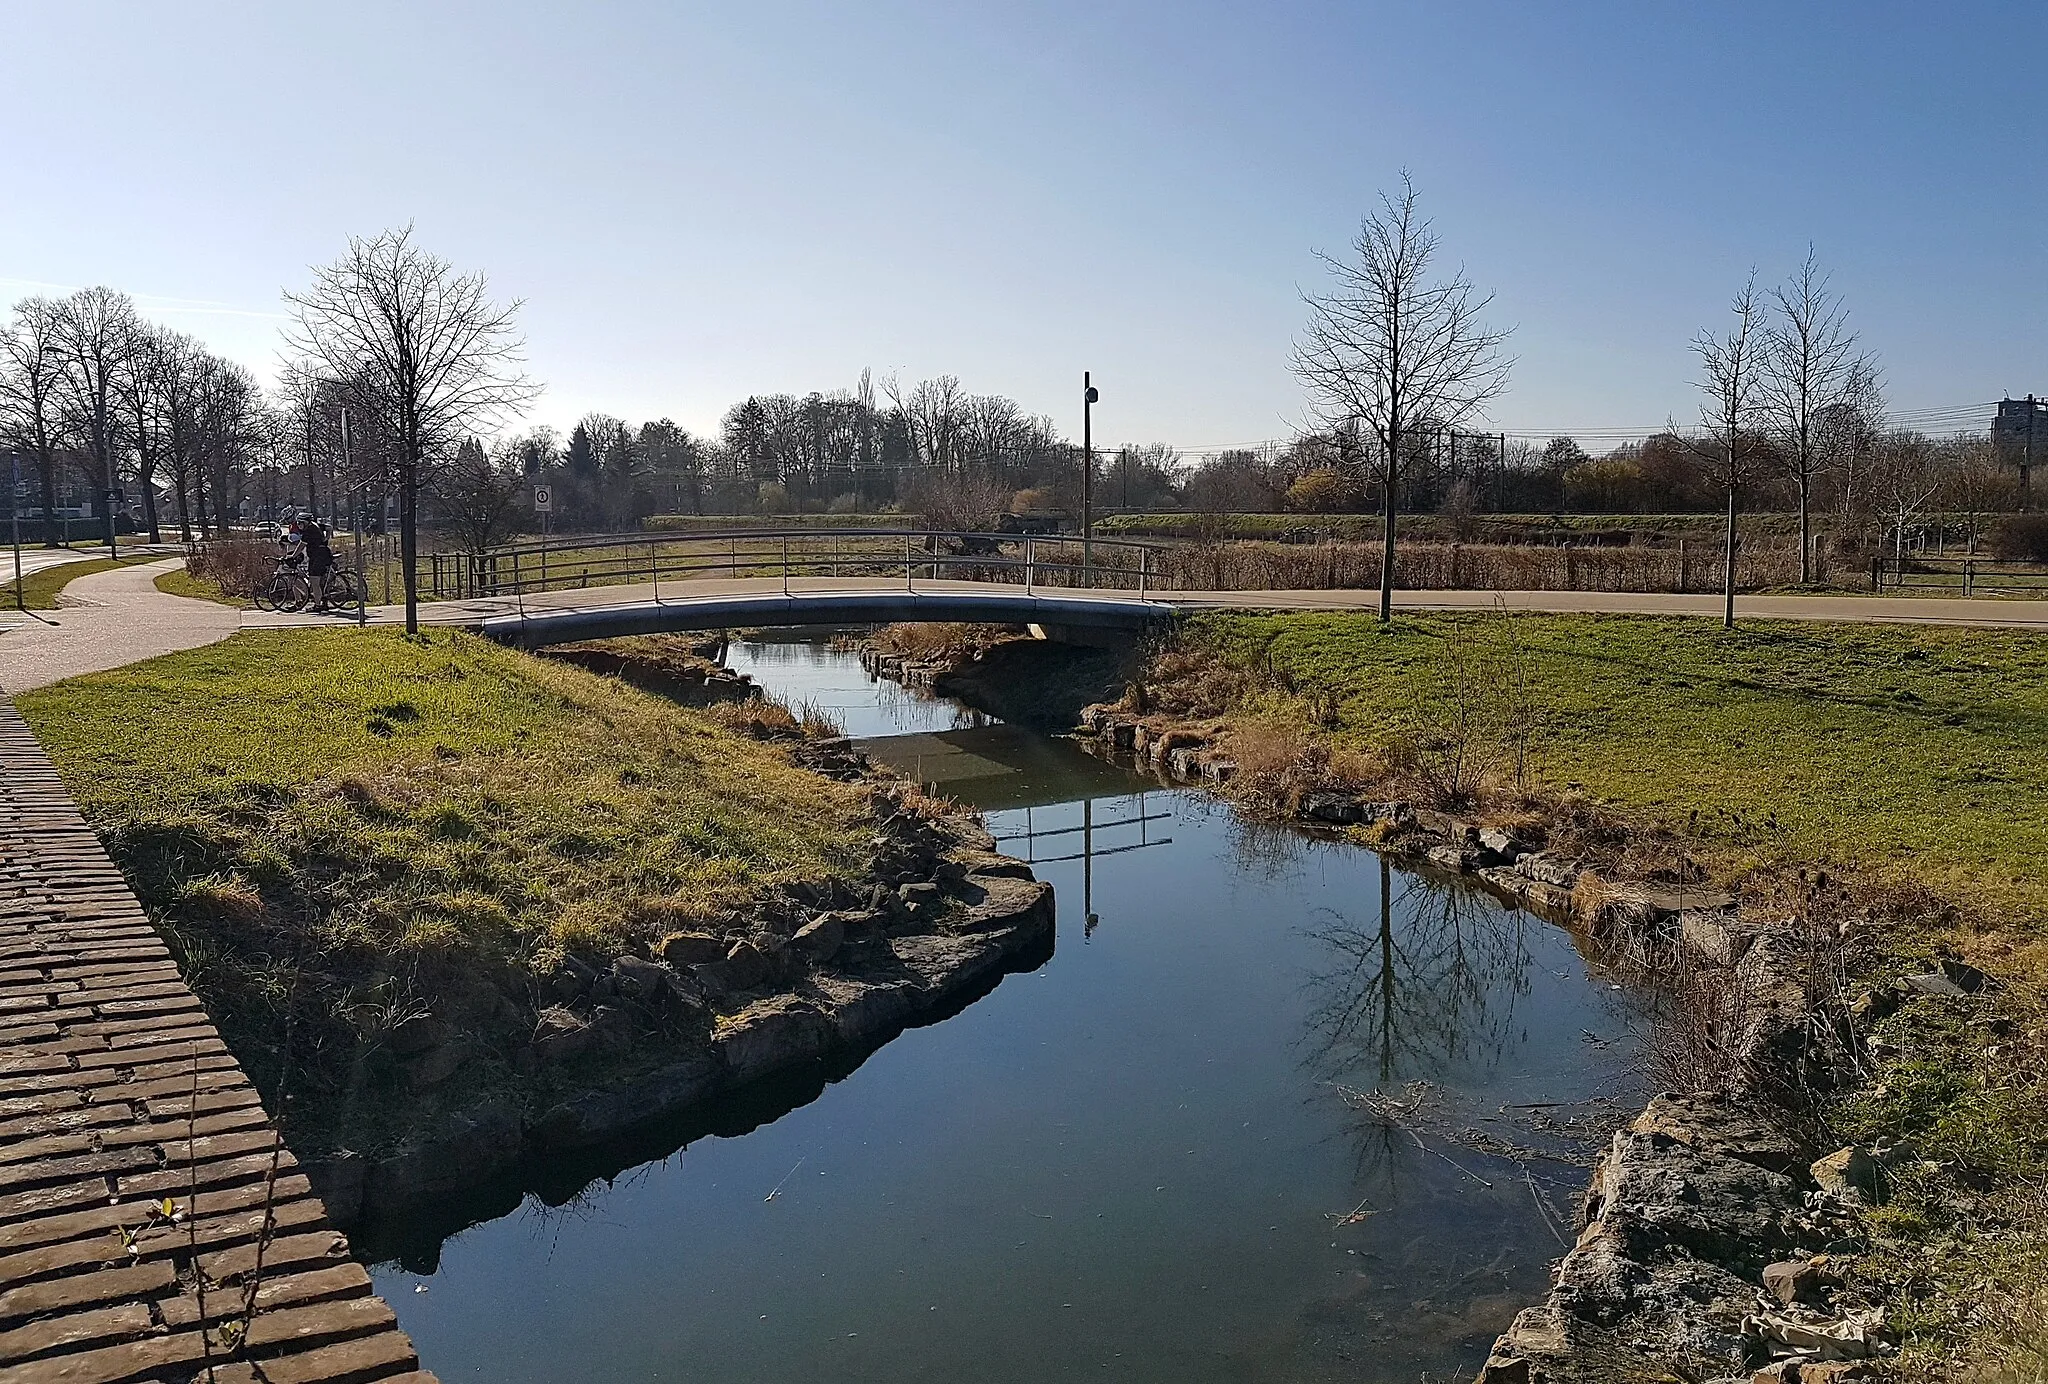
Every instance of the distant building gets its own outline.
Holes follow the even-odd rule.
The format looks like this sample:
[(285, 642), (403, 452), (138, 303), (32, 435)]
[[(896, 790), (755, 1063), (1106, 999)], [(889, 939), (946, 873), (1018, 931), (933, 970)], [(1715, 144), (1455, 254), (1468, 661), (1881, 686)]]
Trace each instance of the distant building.
[(2048, 459), (2048, 402), (2030, 395), (2024, 400), (2004, 399), (1999, 403), (1992, 427), (1993, 444), (2002, 459), (2018, 467), (2023, 509), (2031, 490), (2031, 469)]
[(2005, 399), (1999, 403), (1992, 427), (1992, 441), (2013, 463), (2024, 465), (2033, 464), (2039, 459), (2048, 459), (2048, 400), (2038, 400), (2032, 395), (2023, 400)]

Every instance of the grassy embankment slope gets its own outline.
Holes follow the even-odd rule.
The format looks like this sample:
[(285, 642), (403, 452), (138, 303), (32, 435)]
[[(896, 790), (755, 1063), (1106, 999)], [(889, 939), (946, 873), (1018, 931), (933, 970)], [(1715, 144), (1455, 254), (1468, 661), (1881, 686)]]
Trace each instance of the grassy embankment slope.
[(286, 631), (242, 634), (222, 644), (60, 684), (22, 697), (19, 704), (93, 824), (167, 933), (236, 1050), (260, 1077), (272, 1078), (287, 994), (298, 1026), (291, 1043), (299, 1089), (360, 1087), (360, 1056), (410, 1013), (427, 1009), (471, 1032), (530, 1027), (537, 984), (567, 952), (594, 958), (645, 950), (666, 932), (706, 921), (788, 883), (857, 876), (867, 831), (861, 794), (800, 770), (773, 746), (622, 683), (455, 633), (412, 639), (384, 632)]
[[(1917, 1342), (1909, 1355), (1934, 1377), (1951, 1378), (1956, 1358), (2048, 1358), (2048, 1235), (2048, 1008), (2041, 999), (2048, 958), (2048, 637), (1978, 630), (1757, 621), (1725, 632), (1712, 622), (1611, 617), (1477, 616), (1474, 639), (1521, 647), (1537, 729), (1532, 745), (1538, 793), (1582, 790), (1622, 822), (1670, 827), (1722, 877), (1824, 865), (1894, 895), (1883, 924), (1854, 933), (1866, 982), (1926, 969), (1936, 952), (1959, 950), (1999, 978), (1990, 993), (1961, 999), (1915, 996), (1870, 1033), (1865, 1082), (1815, 1111), (1828, 1137), (1841, 1142), (1908, 1139), (1927, 1163), (1899, 1163), (1889, 1203), (1869, 1213), (1870, 1247), (1851, 1271), (1876, 1288)], [(1237, 723), (1316, 732), (1374, 757), (1398, 737), (1441, 733), (1447, 620), (1400, 620), (1384, 630), (1367, 616), (1205, 615), (1186, 641), (1238, 671)], [(1983, 1378), (2037, 1380), (2027, 1372)]]
[[(79, 578), (138, 563), (162, 560), (158, 555), (116, 559), (101, 557), (63, 563), (26, 574), (21, 585), (22, 603), (29, 609), (54, 609), (64, 587)], [(7, 570), (6, 580), (0, 582), (0, 610), (17, 606), (15, 585), (9, 568), (0, 563), (0, 570)]]
[[(1987, 924), (2013, 924), (2016, 943), (2048, 923), (2048, 842), (2027, 826), (2048, 812), (2048, 636), (1937, 628), (1755, 621), (1727, 633), (1708, 621), (1620, 617), (1516, 616), (1541, 723), (1533, 745), (1537, 780), (1554, 788), (1576, 787), (1632, 818), (1676, 829), (1730, 870), (1774, 862), (1831, 863), (1913, 878), (1962, 903)], [(1403, 619), (1384, 629), (1366, 615), (1203, 616), (1197, 634), (1241, 667), (1275, 665), (1301, 688), (1326, 689), (1336, 695), (1335, 739), (1369, 747), (1415, 724), (1422, 680), (1432, 675), (1445, 622)]]

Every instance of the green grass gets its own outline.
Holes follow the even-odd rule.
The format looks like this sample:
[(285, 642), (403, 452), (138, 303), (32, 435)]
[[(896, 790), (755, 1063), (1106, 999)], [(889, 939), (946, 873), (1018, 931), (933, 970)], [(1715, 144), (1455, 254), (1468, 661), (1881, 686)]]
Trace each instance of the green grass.
[[(1472, 618), (1497, 630), (1510, 623), (1527, 653), (1541, 719), (1535, 759), (1539, 783), (1554, 789), (1576, 786), (1632, 819), (1673, 827), (1733, 868), (1771, 862), (1848, 864), (1925, 884), (1989, 921), (2035, 928), (2048, 921), (2048, 840), (2036, 826), (2048, 813), (2048, 637), (1976, 630), (1756, 621), (1726, 633), (1710, 621), (1624, 617), (1492, 616)], [(1335, 696), (1337, 738), (1368, 748), (1417, 725), (1417, 697), (1445, 646), (1446, 619), (1400, 619), (1385, 629), (1361, 614), (1204, 615), (1193, 633), (1241, 668), (1274, 667), (1299, 688)]]
[[(63, 588), (76, 579), (125, 566), (161, 560), (160, 556), (147, 556), (115, 559), (102, 557), (63, 563), (26, 574), (22, 583), (23, 604), (29, 609), (51, 609), (56, 607), (57, 599)], [(10, 575), (0, 586), (0, 607), (17, 606), (15, 584)]]
[(217, 583), (195, 577), (182, 567), (158, 576), (153, 584), (162, 593), (188, 598), (205, 600), (241, 609), (250, 608), (251, 602), (225, 593)]
[[(18, 702), (86, 814), (175, 948), (236, 1049), (269, 1080), (286, 1008), (295, 1015), (294, 1078), (331, 1098), (324, 1111), (352, 1139), (385, 1118), (363, 1095), (356, 1064), (405, 1013), (431, 1009), (507, 1060), (531, 1030), (534, 997), (565, 952), (594, 961), (646, 949), (667, 931), (716, 920), (782, 886), (859, 875), (867, 831), (861, 793), (799, 770), (779, 750), (626, 684), (457, 634), (280, 631), (243, 633), (221, 644), (38, 690)], [(470, 1064), (480, 1076), (510, 1069), (494, 1058)]]

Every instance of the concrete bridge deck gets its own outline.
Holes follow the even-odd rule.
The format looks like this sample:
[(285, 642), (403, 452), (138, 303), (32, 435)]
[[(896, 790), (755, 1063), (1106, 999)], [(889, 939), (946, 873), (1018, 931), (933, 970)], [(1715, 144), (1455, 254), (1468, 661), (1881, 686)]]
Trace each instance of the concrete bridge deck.
[[(210, 1358), (218, 1384), (431, 1384), (411, 1345), (287, 1152), (249, 1083), (18, 713), (0, 700), (0, 1376), (10, 1384), (90, 1384), (203, 1379)], [(194, 1261), (206, 1276), (211, 1348), (203, 1343)], [(253, 1316), (244, 1310), (253, 1279)]]

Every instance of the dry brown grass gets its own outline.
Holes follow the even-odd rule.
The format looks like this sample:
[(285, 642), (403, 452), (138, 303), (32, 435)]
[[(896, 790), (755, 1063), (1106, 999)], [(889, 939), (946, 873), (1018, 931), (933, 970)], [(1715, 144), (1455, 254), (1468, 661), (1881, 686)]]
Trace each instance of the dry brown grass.
[(267, 539), (232, 538), (207, 540), (187, 558), (186, 570), (197, 581), (210, 584), (226, 596), (246, 600), (252, 598), (269, 583), (279, 558), (278, 545)]
[[(1409, 542), (1397, 545), (1395, 585), (1403, 589), (1612, 591), (1617, 592), (1711, 591), (1719, 589), (1722, 572), (1718, 550), (1638, 547), (1545, 547), (1522, 545)], [(1238, 541), (1175, 548), (1162, 552), (1152, 578), (1162, 588), (1198, 590), (1326, 589), (1375, 589), (1380, 581), (1381, 546), (1376, 543), (1288, 544)], [(1790, 584), (1798, 580), (1798, 553), (1792, 548), (1752, 545), (1737, 554), (1737, 588), (1751, 590)]]
[(867, 644), (879, 652), (902, 657), (916, 661), (968, 650), (988, 636), (987, 627), (955, 622), (915, 622), (888, 625), (868, 637)]

